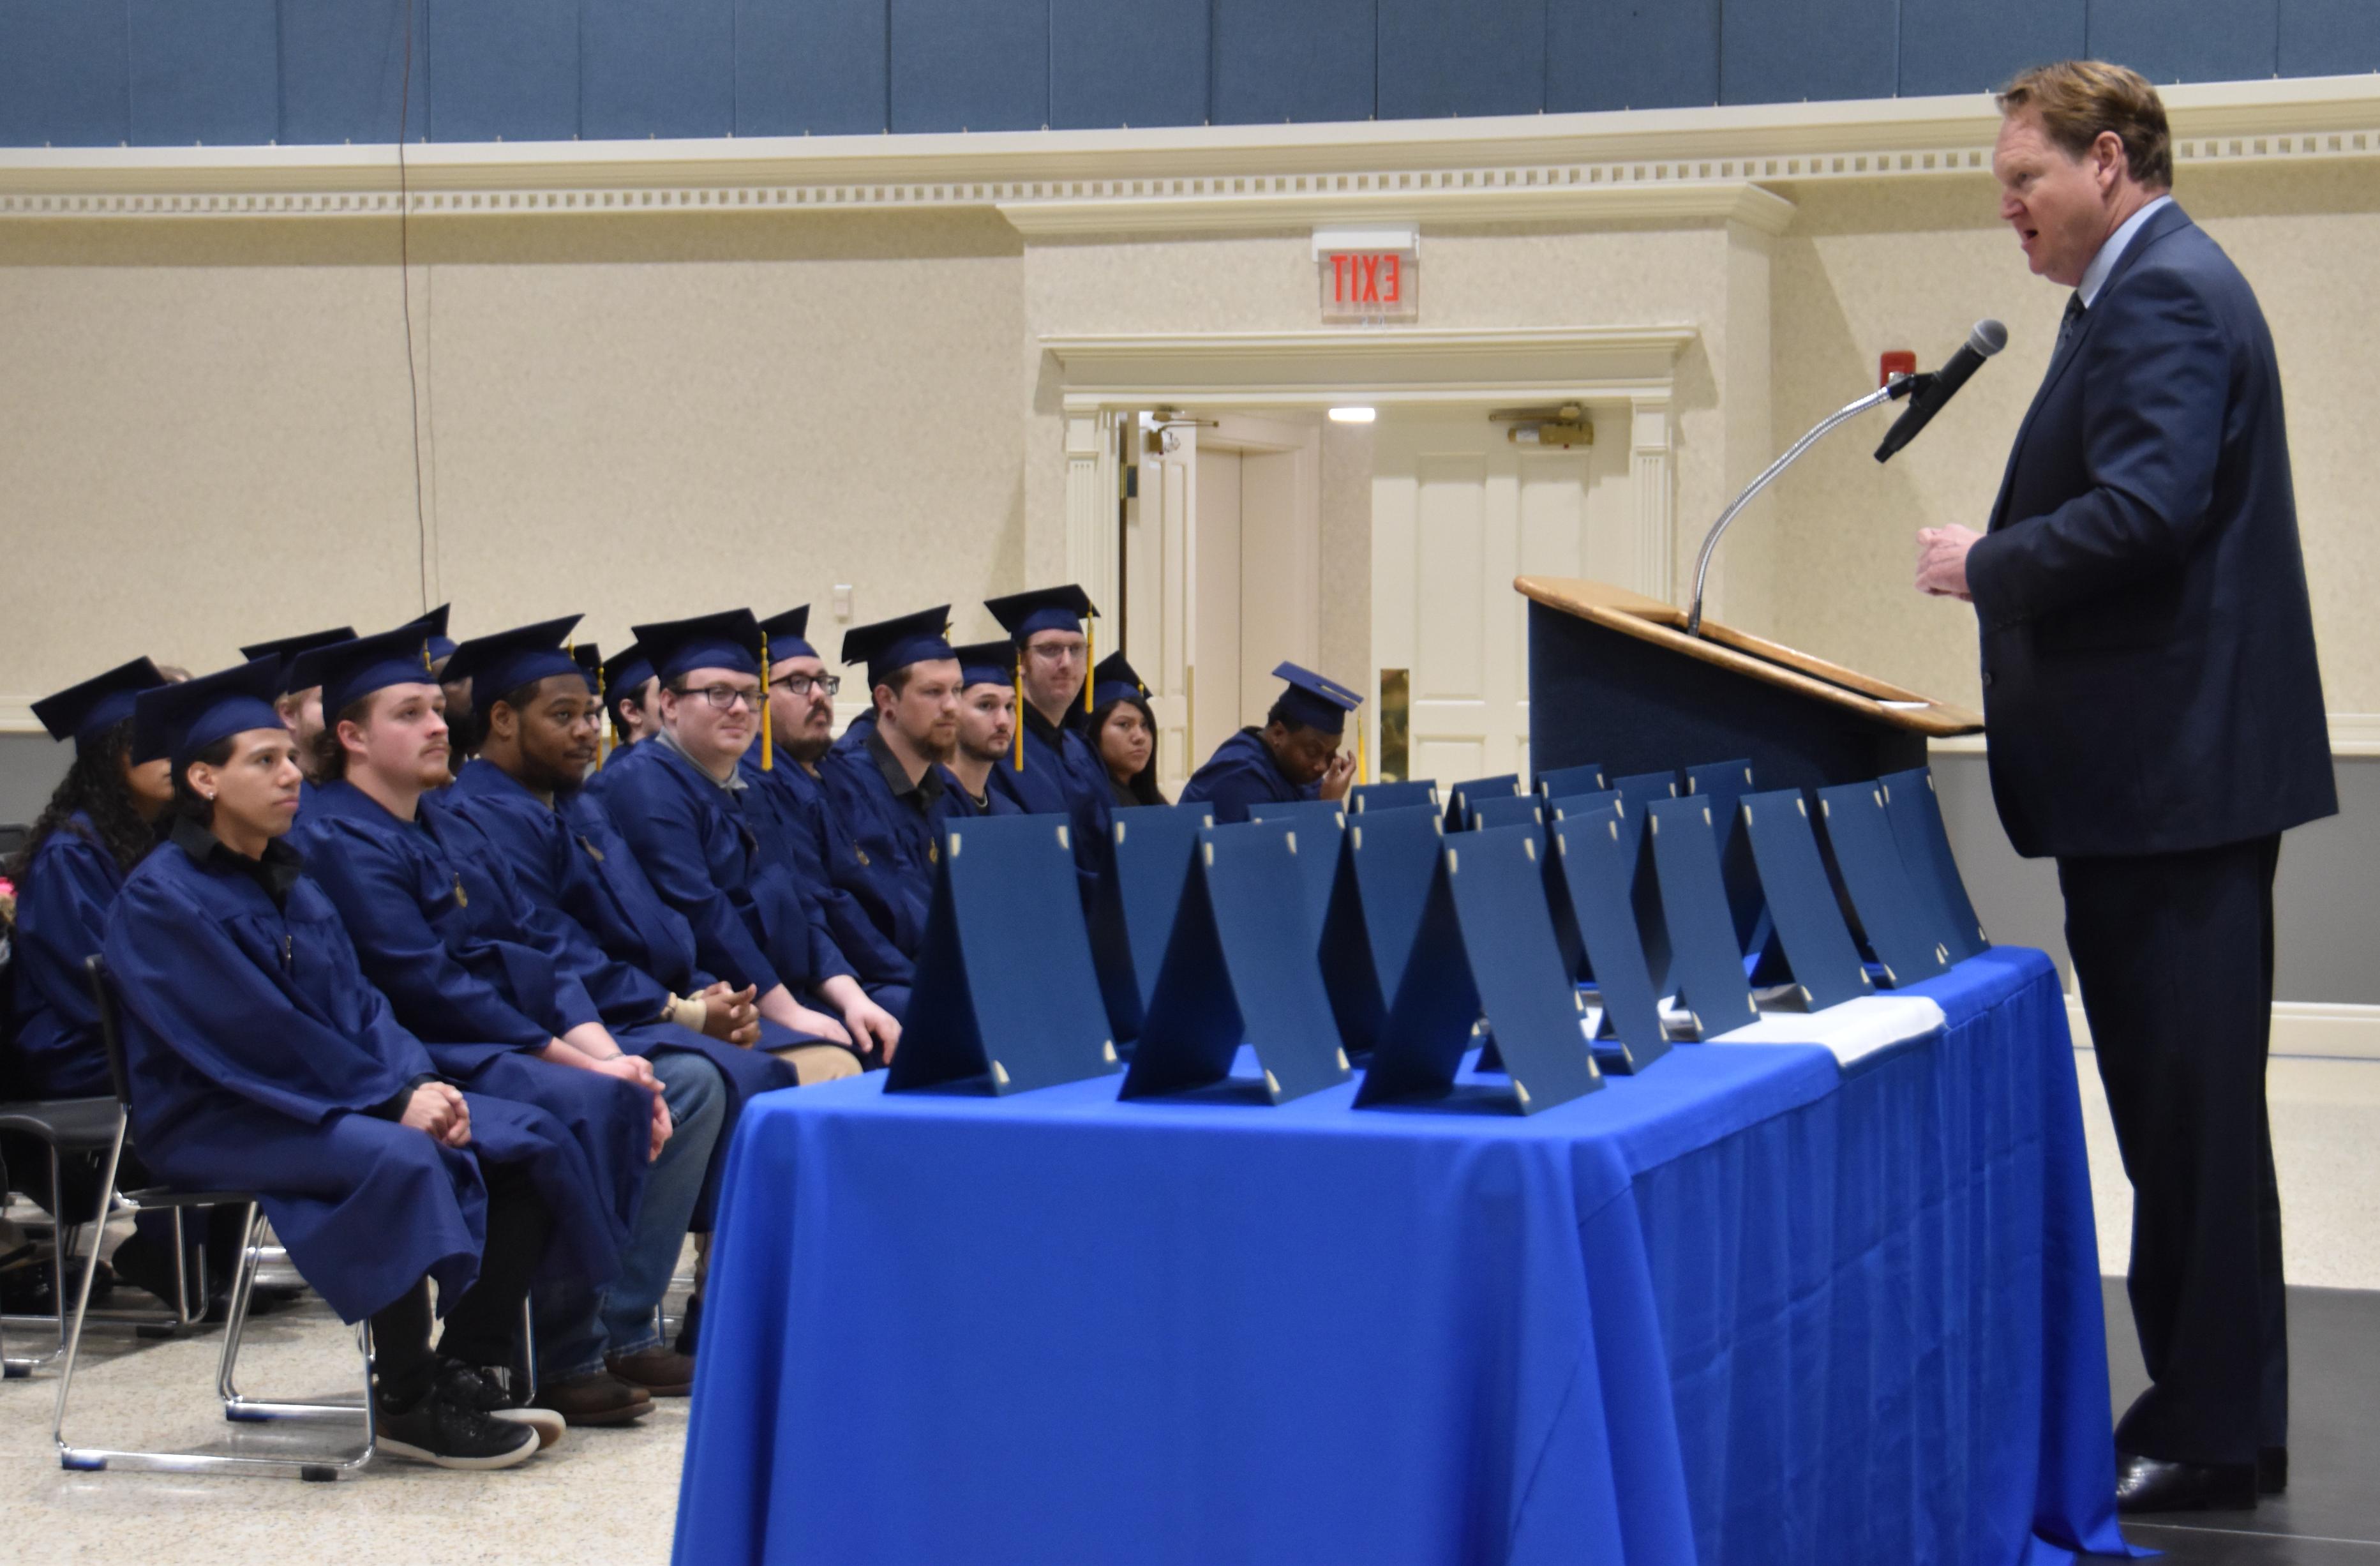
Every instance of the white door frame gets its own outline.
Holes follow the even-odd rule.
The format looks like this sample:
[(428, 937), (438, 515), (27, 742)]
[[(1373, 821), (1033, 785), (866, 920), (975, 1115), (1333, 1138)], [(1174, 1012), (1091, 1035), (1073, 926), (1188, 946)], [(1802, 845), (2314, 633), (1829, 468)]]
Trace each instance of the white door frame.
[[(1400, 328), (1216, 334), (1042, 335), (1039, 346), (1057, 362), (1065, 434), (1066, 572), (1099, 602), (1117, 601), (1116, 499), (1120, 487), (1115, 431), (1117, 416), (1161, 407), (1204, 415), (1266, 410), (1322, 410), (1349, 404), (1451, 409), (1571, 401), (1628, 416), (1642, 581), (1619, 584), (1657, 598), (1670, 598), (1675, 567), (1672, 400), (1676, 360), (1700, 335), (1692, 324), (1492, 329)], [(1178, 665), (1168, 636), (1166, 665), (1148, 678), (1162, 729), (1187, 716), (1183, 683), (1194, 651), (1184, 645)], [(1368, 653), (1360, 685), (1378, 711), (1378, 670)], [(1198, 744), (1208, 748), (1220, 737), (1199, 735)]]

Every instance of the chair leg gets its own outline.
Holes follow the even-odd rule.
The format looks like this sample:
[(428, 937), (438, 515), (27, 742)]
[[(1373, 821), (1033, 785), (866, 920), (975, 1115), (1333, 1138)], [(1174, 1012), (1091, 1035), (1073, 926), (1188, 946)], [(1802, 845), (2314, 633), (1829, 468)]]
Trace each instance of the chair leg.
[(537, 1355), (532, 1299), (525, 1297), (522, 1305), (520, 1375), (518, 1384), (512, 1389), (516, 1406), (526, 1406), (533, 1400), (537, 1388)]
[[(261, 1236), (265, 1221), (257, 1204), (249, 1203), (242, 1231), (243, 1238), (228, 1305), (223, 1350), (219, 1364), (217, 1390), (226, 1419), (235, 1422), (262, 1422), (285, 1419), (345, 1419), (354, 1416), (358, 1405), (345, 1402), (307, 1402), (252, 1398), (239, 1391), (237, 1381), (237, 1363), (264, 1250)], [(368, 1364), (366, 1404), (370, 1403), (368, 1343), (364, 1349)]]

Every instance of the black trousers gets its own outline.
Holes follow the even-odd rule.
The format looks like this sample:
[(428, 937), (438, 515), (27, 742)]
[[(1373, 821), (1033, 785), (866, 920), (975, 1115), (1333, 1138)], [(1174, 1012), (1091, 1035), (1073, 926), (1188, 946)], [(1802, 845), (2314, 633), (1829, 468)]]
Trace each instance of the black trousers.
[(2204, 850), (2149, 856), (2059, 859), (2069, 942), (2124, 1165), (2134, 1196), (2129, 1293), (2150, 1386), (2118, 1422), (2119, 1451), (2168, 1461), (2215, 1463), (2252, 1463), (2258, 1448), (2286, 1444), (2288, 1369), (2279, 1208), (2265, 1095), (2274, 972), (2273, 887), (2280, 839), (2275, 836)]
[(432, 1308), (428, 1278), (372, 1317), (375, 1370), (383, 1398), (399, 1406), (411, 1404), (430, 1384), (442, 1356), (481, 1368), (511, 1363), (532, 1275), (542, 1259), (552, 1227), (551, 1216), (524, 1165), (481, 1161), (488, 1199), (480, 1270), (472, 1286), (450, 1305), (435, 1354), (431, 1346)]

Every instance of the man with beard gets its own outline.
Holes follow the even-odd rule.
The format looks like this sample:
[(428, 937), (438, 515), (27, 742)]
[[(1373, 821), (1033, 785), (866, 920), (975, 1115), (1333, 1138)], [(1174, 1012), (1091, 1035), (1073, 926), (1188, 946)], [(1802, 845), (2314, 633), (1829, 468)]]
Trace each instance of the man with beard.
[(866, 662), (873, 706), (873, 722), (854, 721), (861, 740), (832, 747), (820, 766), (829, 808), (872, 865), (887, 866), (899, 891), (881, 930), (914, 961), (920, 950), (932, 892), (937, 820), (943, 813), (947, 774), (941, 766), (953, 756), (958, 727), (960, 666), (946, 638), (947, 605), (847, 631), (842, 649), (844, 663)]
[(995, 765), (1013, 757), (1015, 729), (1013, 644), (1005, 639), (955, 648), (962, 675), (956, 745), (945, 770), (951, 775), (945, 790), (945, 813), (955, 818), (1022, 814), (1022, 807), (991, 784)]
[(1099, 613), (1081, 588), (1071, 584), (987, 600), (985, 605), (1012, 637), (1021, 695), (1022, 744), (994, 767), (991, 781), (1026, 813), (1063, 814), (1071, 819), (1073, 851), (1087, 907), (1090, 906), (1105, 866), (1110, 840), (1110, 792), (1106, 771), (1081, 731), (1087, 720), (1090, 656), (1084, 623)]
[[(832, 944), (817, 941), (809, 908), (784, 853), (773, 812), (755, 804), (739, 762), (759, 734), (762, 704), (759, 625), (746, 609), (635, 628), (660, 678), (660, 727), (650, 741), (616, 755), (601, 772), (601, 800), (660, 897), (691, 924), (700, 968), (740, 988), (753, 989), (761, 1017), (804, 1037), (880, 1055), (898, 1038), (880, 1036), (891, 1017), (868, 998)], [(813, 994), (840, 1012), (842, 1020), (807, 1006), (800, 997)]]
[(300, 811), (311, 799), (316, 782), (318, 737), (324, 724), (319, 686), (289, 689), (299, 658), (305, 653), (356, 638), (352, 626), (338, 627), (248, 645), (241, 649), (242, 657), (251, 662), (271, 657), (280, 661), (282, 688), (274, 701), (275, 709), (293, 735), (301, 773)]
[[(650, 1274), (627, 1271), (633, 1258), (664, 1252), (674, 1261), (704, 1182), (724, 1111), (718, 1071), (698, 1054), (671, 1052), (649, 1062), (624, 1051), (580, 978), (556, 963), (533, 924), (537, 918), (500, 858), (468, 853), (473, 835), (422, 798), (448, 781), (443, 697), (430, 668), (426, 628), (417, 625), (311, 652), (298, 678), (323, 686), (322, 786), (293, 837), (308, 868), (337, 910), (366, 975), (388, 999), (398, 1022), (424, 1043), (441, 1073), (465, 1088), (535, 1104), (579, 1133), (619, 1206), (623, 1271), (617, 1279), (548, 1275), (539, 1286), (572, 1302), (575, 1317), (556, 1340), (541, 1341), (536, 1402), (577, 1424), (625, 1424), (650, 1411), (649, 1391), (605, 1365), (608, 1326), (658, 1306)], [(621, 1368), (650, 1344), (631, 1338), (613, 1357)]]
[(872, 1000), (896, 1021), (906, 1015), (917, 935), (905, 935), (906, 948), (885, 931), (897, 929), (907, 898), (892, 866), (860, 850), (829, 807), (820, 775), (820, 763), (832, 746), (833, 699), (841, 686), (806, 638), (808, 607), (805, 605), (761, 622), (770, 662), (766, 697), (773, 743), (772, 766), (748, 749), (739, 764), (755, 800), (773, 813), (778, 850), (785, 856), (811, 909), (816, 938), (827, 942)]

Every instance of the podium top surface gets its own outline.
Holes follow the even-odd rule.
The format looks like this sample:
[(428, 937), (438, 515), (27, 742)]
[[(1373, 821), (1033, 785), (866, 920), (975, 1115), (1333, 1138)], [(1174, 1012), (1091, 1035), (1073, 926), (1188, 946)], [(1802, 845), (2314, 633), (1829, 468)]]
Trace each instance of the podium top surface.
[(1934, 738), (1980, 733), (1984, 724), (1980, 715), (1706, 618), (1699, 636), (1687, 635), (1685, 609), (1609, 584), (1584, 579), (1525, 576), (1515, 578), (1514, 589), (1535, 601), (1615, 631), (1806, 698), (1854, 711), (1885, 725)]

